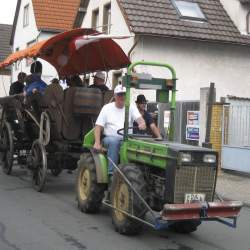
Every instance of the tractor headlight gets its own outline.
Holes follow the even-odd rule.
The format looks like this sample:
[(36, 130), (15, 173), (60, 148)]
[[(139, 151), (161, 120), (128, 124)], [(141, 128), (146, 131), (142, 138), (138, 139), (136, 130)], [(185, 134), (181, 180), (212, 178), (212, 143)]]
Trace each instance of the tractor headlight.
[(205, 154), (203, 157), (203, 162), (208, 163), (216, 163), (216, 155), (212, 154)]
[(180, 161), (183, 163), (188, 163), (192, 161), (192, 155), (189, 153), (181, 153), (180, 156)]

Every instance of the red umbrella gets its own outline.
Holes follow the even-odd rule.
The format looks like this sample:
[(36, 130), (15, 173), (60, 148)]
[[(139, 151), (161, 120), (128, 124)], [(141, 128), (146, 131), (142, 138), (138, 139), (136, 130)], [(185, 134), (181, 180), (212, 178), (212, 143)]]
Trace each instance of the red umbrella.
[[(107, 70), (123, 68), (129, 65), (130, 61), (118, 44), (110, 38), (110, 36), (101, 35), (94, 30), (90, 29), (75, 29), (73, 30), (58, 34), (45, 41), (40, 42), (24, 50), (12, 54), (4, 61), (0, 64), (0, 68), (5, 67), (21, 59), (29, 57), (38, 57), (47, 61), (57, 69), (59, 75), (62, 76), (86, 73), (101, 70)], [(124, 37), (114, 37), (117, 38), (126, 38)]]

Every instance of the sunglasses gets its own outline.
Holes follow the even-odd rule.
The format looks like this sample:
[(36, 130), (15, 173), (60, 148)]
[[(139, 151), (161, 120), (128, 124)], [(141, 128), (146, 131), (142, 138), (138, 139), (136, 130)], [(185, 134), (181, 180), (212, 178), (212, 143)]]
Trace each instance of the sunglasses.
[(117, 93), (116, 95), (120, 97), (123, 96), (125, 96), (125, 93)]

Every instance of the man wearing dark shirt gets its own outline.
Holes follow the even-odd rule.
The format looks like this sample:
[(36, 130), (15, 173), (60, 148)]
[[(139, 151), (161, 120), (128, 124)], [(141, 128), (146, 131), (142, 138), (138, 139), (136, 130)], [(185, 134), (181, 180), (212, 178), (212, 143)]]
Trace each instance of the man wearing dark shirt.
[[(142, 94), (137, 96), (136, 104), (138, 109), (142, 116), (145, 121), (147, 129), (150, 129), (152, 132), (153, 136), (159, 139), (162, 139), (162, 137), (159, 130), (155, 124), (152, 117), (151, 117), (150, 113), (146, 111), (145, 106), (146, 108), (147, 101), (144, 95), (143, 96)], [(133, 132), (135, 134), (141, 134), (141, 131), (138, 129), (137, 128), (138, 126), (136, 122), (134, 122), (133, 127), (134, 127)]]
[(22, 94), (24, 90), (25, 85), (24, 84), (26, 76), (27, 75), (23, 72), (20, 72), (18, 75), (18, 81), (15, 82), (11, 84), (10, 88), (9, 95)]
[(90, 85), (89, 88), (96, 88), (100, 89), (103, 93), (104, 92), (108, 90), (110, 89), (105, 85), (105, 74), (102, 72), (97, 72), (94, 77), (94, 84)]

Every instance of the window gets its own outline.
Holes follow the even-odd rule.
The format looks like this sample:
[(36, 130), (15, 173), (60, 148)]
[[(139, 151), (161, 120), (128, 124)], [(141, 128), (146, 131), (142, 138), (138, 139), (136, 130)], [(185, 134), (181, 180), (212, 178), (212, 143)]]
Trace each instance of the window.
[(29, 22), (29, 4), (25, 6), (24, 9), (23, 21), (23, 25), (24, 27), (28, 26)]
[[(15, 70), (17, 71), (19, 69), (18, 65), (19, 67), (19, 62), (17, 62), (19, 61), (15, 62)], [(19, 51), (19, 47), (18, 46), (15, 50), (16, 52)]]
[(119, 84), (121, 84), (122, 78), (122, 71), (115, 71), (113, 72), (112, 83), (112, 89), (113, 89)]
[(92, 27), (93, 29), (97, 29), (97, 28), (99, 25), (99, 9), (97, 9), (93, 11), (92, 14)]
[(198, 20), (202, 21), (206, 20), (206, 18), (202, 11), (197, 3), (180, 0), (173, 0), (173, 3), (178, 12), (178, 13), (182, 18), (194, 20)]
[(103, 32), (107, 34), (110, 34), (111, 24), (111, 5), (110, 3), (104, 6), (103, 15)]

